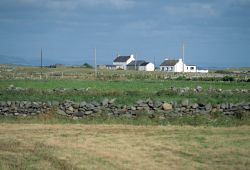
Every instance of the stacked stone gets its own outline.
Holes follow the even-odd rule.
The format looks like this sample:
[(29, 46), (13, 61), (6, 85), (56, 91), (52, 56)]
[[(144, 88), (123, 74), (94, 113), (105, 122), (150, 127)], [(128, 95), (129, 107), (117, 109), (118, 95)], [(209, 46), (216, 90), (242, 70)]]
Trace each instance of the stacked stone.
[(225, 115), (235, 115), (242, 112), (250, 111), (250, 103), (238, 103), (240, 104), (228, 103), (215, 104), (205, 103), (193, 103), (186, 99), (182, 100), (180, 103), (174, 102), (155, 101), (149, 100), (141, 100), (137, 101), (134, 105), (129, 106), (115, 103), (115, 99), (104, 99), (103, 101), (99, 102), (94, 101), (89, 103), (85, 102), (75, 102), (67, 100), (68, 101), (60, 102), (55, 101), (49, 102), (40, 102), (18, 101), (0, 101), (0, 115), (8, 116), (13, 115), (21, 115), (25, 116), (30, 115), (35, 115), (48, 112), (54, 108), (58, 114), (71, 117), (80, 117), (93, 116), (101, 113), (105, 113), (110, 116), (119, 116), (132, 117), (136, 116), (141, 113), (147, 113), (151, 118), (160, 113), (165, 117), (170, 115), (177, 116), (185, 115), (208, 114), (212, 113), (219, 112)]

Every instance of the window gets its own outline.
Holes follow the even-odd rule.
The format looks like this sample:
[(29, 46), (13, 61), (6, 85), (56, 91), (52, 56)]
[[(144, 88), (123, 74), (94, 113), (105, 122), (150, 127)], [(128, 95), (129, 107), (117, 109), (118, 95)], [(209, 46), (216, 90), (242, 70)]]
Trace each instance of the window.
[(189, 68), (190, 67), (187, 67), (187, 71)]
[(194, 67), (190, 67), (191, 70), (194, 70)]

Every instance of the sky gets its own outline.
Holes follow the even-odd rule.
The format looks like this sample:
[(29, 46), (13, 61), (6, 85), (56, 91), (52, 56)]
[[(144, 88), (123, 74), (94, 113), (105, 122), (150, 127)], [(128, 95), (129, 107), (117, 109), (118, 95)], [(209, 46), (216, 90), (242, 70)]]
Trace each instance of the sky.
[(151, 61), (158, 65), (166, 58), (173, 59), (181, 58), (181, 51), (182, 43), (185, 43), (185, 63), (195, 65), (202, 67), (237, 67), (250, 66), (250, 0), (0, 0), (0, 63), (8, 63), (28, 65), (39, 65), (41, 47), (43, 50), (44, 65), (59, 63), (70, 65), (79, 65), (85, 63), (94, 64), (93, 58), (94, 48), (97, 50), (97, 64), (111, 64), (116, 55), (125, 55), (136, 54), (137, 59)]

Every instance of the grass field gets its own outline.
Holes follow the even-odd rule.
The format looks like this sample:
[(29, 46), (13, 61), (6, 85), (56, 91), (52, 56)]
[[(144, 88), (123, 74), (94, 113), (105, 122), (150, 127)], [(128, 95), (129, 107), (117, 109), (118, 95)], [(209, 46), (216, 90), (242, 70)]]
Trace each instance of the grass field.
[(214, 81), (216, 82), (198, 81), (175, 80), (138, 80), (116, 81), (111, 81), (91, 80), (93, 81), (87, 80), (0, 80), (0, 88), (5, 88), (12, 84), (18, 87), (29, 88), (45, 89), (62, 88), (90, 88), (104, 90), (131, 90), (150, 91), (154, 91), (167, 88), (174, 87), (187, 87), (194, 88), (198, 86), (198, 85), (204, 88), (204, 89), (208, 89), (209, 87), (213, 88), (230, 89), (237, 89), (235, 88), (244, 89), (250, 89), (250, 84), (245, 82), (220, 82)]
[[(149, 119), (147, 115), (143, 113), (134, 118), (112, 117), (103, 114), (76, 120), (58, 115), (53, 111), (44, 114), (24, 117), (20, 116), (0, 116), (0, 169), (99, 169), (153, 169), (250, 169), (250, 116), (249, 112), (243, 114), (240, 118), (236, 116), (226, 116), (218, 114), (196, 115), (189, 115), (177, 117), (169, 117), (163, 120), (157, 119)], [(0, 101), (54, 101), (72, 100), (76, 102), (85, 101), (90, 102), (101, 101), (105, 98), (116, 98), (116, 102), (122, 104), (131, 104), (139, 100), (149, 99), (167, 101), (180, 101), (187, 98), (193, 102), (218, 103), (229, 103), (250, 102), (250, 95), (246, 93), (237, 94), (209, 93), (205, 90), (210, 88), (227, 90), (242, 89), (250, 89), (250, 84), (245, 82), (200, 81), (174, 80), (160, 80), (166, 75), (159, 73), (162, 77), (157, 80), (137, 80), (141, 77), (153, 77), (158, 75), (153, 73), (131, 72), (117, 72), (121, 74), (126, 74), (126, 80), (111, 80), (107, 81), (93, 80), (92, 69), (82, 73), (88, 78), (83, 80), (69, 79), (58, 80), (54, 79), (44, 80), (18, 80), (4, 79), (0, 80)], [(183, 87), (195, 88), (200, 85), (205, 92), (179, 94), (167, 90), (171, 87)], [(47, 92), (56, 88), (84, 88), (89, 90), (84, 91), (54, 92)], [(38, 72), (39, 68), (21, 68), (17, 74)], [(16, 87), (29, 88), (25, 91), (9, 91), (5, 89), (12, 84)], [(78, 69), (59, 70), (72, 75)], [(108, 72), (115, 76), (116, 72)], [(49, 69), (43, 71), (49, 73)]]
[(100, 169), (163, 169), (248, 169), (250, 166), (250, 132), (250, 127), (246, 126), (225, 128), (203, 127), (178, 126), (141, 126), (119, 125), (66, 125), (12, 124), (0, 124), (0, 169)]
[[(204, 89), (212, 88), (229, 90), (227, 89), (250, 89), (250, 84), (242, 82), (215, 82), (193, 81), (176, 80), (154, 81), (149, 81), (145, 80), (139, 81), (103, 81), (97, 80), (93, 81), (85, 80), (14, 80), (0, 80), (0, 100), (12, 100), (47, 101), (51, 101), (55, 100), (60, 101), (66, 100), (81, 101), (100, 101), (104, 98), (116, 98), (118, 103), (129, 104), (133, 103), (139, 100), (143, 100), (150, 99), (154, 100), (177, 101), (187, 98), (195, 102), (202, 101), (213, 103), (230, 102), (237, 103), (250, 101), (250, 97), (249, 94), (220, 94), (222, 95), (205, 93), (199, 94), (192, 93), (184, 94), (177, 94), (165, 90), (171, 87), (184, 87), (195, 88), (199, 85)], [(51, 94), (42, 92), (41, 90), (49, 89), (53, 89), (55, 88), (84, 88), (89, 90), (83, 93), (76, 92), (66, 93), (53, 93)], [(3, 90), (12, 84), (17, 87), (30, 88), (31, 90), (27, 92), (7, 92)]]

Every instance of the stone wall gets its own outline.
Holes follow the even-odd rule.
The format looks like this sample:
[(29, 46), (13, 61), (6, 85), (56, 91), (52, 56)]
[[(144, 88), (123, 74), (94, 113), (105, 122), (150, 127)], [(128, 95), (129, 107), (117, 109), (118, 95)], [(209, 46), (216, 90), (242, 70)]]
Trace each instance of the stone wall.
[[(249, 94), (250, 92), (250, 90), (248, 89), (230, 89), (226, 90), (218, 88), (212, 88), (204, 89), (200, 86), (195, 87), (197, 88), (183, 87), (172, 87), (161, 90), (158, 92), (160, 93), (163, 91), (168, 92), (172, 92), (180, 94), (191, 93), (207, 93), (228, 94)], [(4, 89), (0, 89), (0, 93), (2, 91), (19, 92), (23, 92), (36, 91), (48, 94), (59, 93), (71, 93), (75, 92), (80, 93), (84, 93), (89, 91), (93, 89), (89, 88), (57, 88), (51, 89), (37, 90), (30, 88), (26, 88), (16, 87), (13, 85), (9, 85), (8, 87)]]
[(92, 102), (88, 103), (84, 102), (75, 102), (71, 101), (57, 102), (56, 101), (50, 102), (41, 102), (19, 101), (0, 101), (0, 115), (5, 116), (23, 116), (43, 114), (52, 110), (58, 114), (74, 118), (79, 118), (83, 117), (92, 116), (99, 113), (104, 113), (110, 116), (116, 116), (135, 117), (140, 113), (144, 113), (153, 118), (156, 115), (162, 115), (161, 119), (168, 116), (180, 116), (188, 114), (191, 115), (203, 114), (207, 114), (219, 112), (225, 115), (235, 115), (239, 113), (250, 111), (250, 103), (240, 103), (236, 104), (230, 103), (212, 104), (192, 103), (187, 99), (186, 99), (179, 103), (175, 102), (171, 102), (169, 103), (161, 101), (155, 101), (149, 100), (143, 101), (141, 100), (130, 106), (115, 103), (115, 99), (105, 99), (101, 102)]

